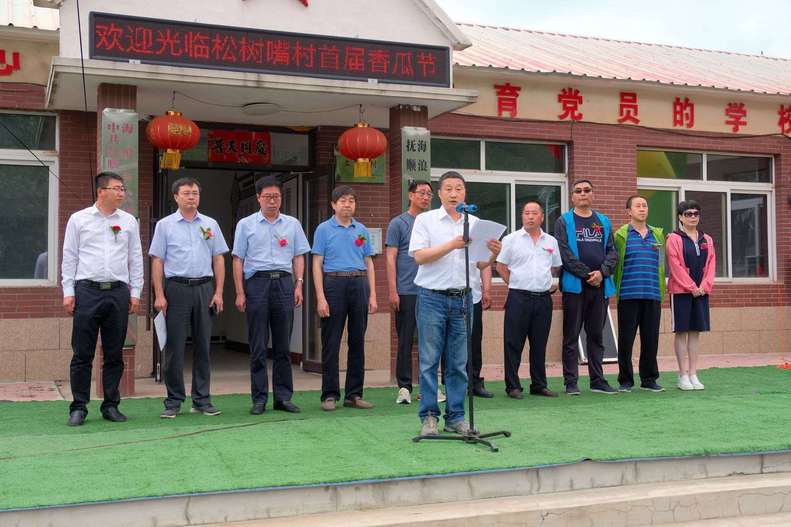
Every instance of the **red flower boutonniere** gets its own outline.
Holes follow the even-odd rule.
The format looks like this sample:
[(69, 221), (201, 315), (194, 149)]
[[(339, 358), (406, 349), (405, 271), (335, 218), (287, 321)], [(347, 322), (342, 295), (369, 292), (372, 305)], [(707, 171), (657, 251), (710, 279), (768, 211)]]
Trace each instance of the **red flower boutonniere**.
[(285, 247), (289, 244), (288, 243), (287, 239), (283, 238), (280, 238), (278, 241), (279, 246), (281, 247)]
[(363, 246), (363, 245), (367, 239), (365, 235), (360, 233), (354, 241), (355, 245), (359, 247)]
[(597, 223), (593, 223), (592, 226), (593, 229), (596, 234), (601, 234), (602, 232), (602, 225), (601, 225)]
[(213, 238), (214, 236), (213, 232), (212, 232), (211, 228), (207, 228), (199, 227), (204, 240), (209, 240)]
[(120, 233), (122, 229), (121, 229), (120, 225), (111, 225), (110, 229), (114, 236), (115, 241), (117, 241), (117, 237), (119, 233)]
[(708, 248), (708, 244), (705, 241), (701, 243), (700, 242), (699, 247), (702, 251), (703, 250)]

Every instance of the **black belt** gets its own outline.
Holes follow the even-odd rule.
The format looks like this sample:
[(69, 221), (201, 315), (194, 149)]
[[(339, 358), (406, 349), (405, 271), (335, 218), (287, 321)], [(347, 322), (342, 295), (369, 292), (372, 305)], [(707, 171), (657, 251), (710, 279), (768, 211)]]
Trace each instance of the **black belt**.
[(114, 289), (126, 284), (121, 281), (116, 281), (98, 282), (90, 280), (78, 280), (75, 284), (81, 285), (85, 285), (92, 288), (105, 291)]
[(363, 277), (367, 276), (367, 271), (348, 271), (346, 272), (325, 272), (326, 276), (339, 277)]
[(449, 289), (440, 290), (430, 289), (430, 291), (446, 296), (455, 297), (464, 297), (467, 293), (466, 289), (460, 289), (453, 288)]
[(291, 276), (291, 273), (283, 271), (258, 271), (254, 273), (253, 277), (263, 277), (271, 279), (276, 279), (285, 278)]
[(189, 286), (195, 286), (203, 284), (211, 281), (214, 277), (208, 276), (206, 277), (193, 278), (177, 277), (170, 277), (169, 280), (176, 281), (174, 282), (185, 284)]
[(539, 297), (551, 296), (551, 292), (549, 290), (541, 292), (536, 292), (527, 290), (515, 289), (510, 289), (513, 291), (530, 296)]

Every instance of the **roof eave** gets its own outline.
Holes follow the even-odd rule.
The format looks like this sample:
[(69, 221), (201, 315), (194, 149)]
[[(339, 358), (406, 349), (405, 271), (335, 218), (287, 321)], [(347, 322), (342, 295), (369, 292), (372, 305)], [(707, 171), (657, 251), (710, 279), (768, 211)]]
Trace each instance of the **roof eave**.
[(461, 51), (471, 46), (472, 42), (456, 25), (440, 7), (434, 0), (412, 0), (431, 21), (448, 39), (451, 43), (454, 50)]

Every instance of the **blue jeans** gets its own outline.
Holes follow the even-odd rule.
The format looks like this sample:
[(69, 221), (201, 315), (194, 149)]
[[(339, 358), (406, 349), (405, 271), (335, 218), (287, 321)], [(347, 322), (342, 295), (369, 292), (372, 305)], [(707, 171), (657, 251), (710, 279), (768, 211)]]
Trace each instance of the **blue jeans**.
[(437, 417), (441, 414), (437, 400), (437, 372), (441, 357), (445, 355), (445, 382), (447, 399), (445, 418), (445, 423), (451, 425), (463, 420), (465, 413), (464, 403), (467, 390), (467, 338), (464, 315), (464, 298), (457, 296), (448, 296), (423, 288), (419, 288), (416, 313), (417, 317), (419, 344), (420, 388), (421, 393), (419, 415), (421, 421), (430, 415)]

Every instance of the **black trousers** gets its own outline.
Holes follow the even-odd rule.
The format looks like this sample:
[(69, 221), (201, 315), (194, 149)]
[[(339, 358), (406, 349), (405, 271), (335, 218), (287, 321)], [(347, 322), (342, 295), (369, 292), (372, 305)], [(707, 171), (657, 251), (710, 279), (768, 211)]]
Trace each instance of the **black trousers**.
[[(481, 377), (482, 363), (482, 337), (483, 333), (482, 326), (482, 315), (483, 311), (482, 302), (473, 304), (473, 314), (471, 332), (471, 344), (472, 376), (471, 378), (473, 387), (480, 387), (485, 379)], [(445, 385), (445, 379), (444, 375), (445, 369), (445, 357), (443, 353), (441, 360), (441, 383)]]
[(399, 309), (395, 315), (395, 320), (398, 337), (398, 345), (396, 359), (396, 379), (399, 388), (405, 388), (412, 393), (412, 352), (414, 337), (416, 333), (416, 310), (417, 294), (413, 295), (399, 295)]
[(659, 377), (657, 358), (661, 312), (661, 305), (659, 301), (643, 299), (628, 299), (618, 301), (618, 351), (619, 373), (618, 380), (621, 385), (634, 386), (632, 355), (633, 346), (638, 328), (640, 332), (640, 347), (639, 374), (642, 384), (655, 382)]
[(70, 411), (79, 410), (87, 411), (87, 405), (90, 399), (92, 367), (98, 336), (101, 330), (103, 360), (102, 381), (104, 393), (104, 400), (101, 406), (102, 411), (110, 407), (117, 407), (120, 402), (119, 384), (124, 370), (122, 351), (127, 332), (130, 292), (125, 285), (109, 290), (96, 289), (79, 281), (75, 287), (75, 307), (73, 319), (72, 342), (73, 355), (70, 366), (70, 379), (73, 401), (70, 406)]
[(552, 319), (552, 299), (550, 295), (539, 296), (520, 290), (510, 289), (506, 300), (504, 320), (504, 367), (506, 392), (516, 389), (522, 390), (518, 372), (526, 339), (529, 341), (530, 391), (536, 392), (547, 387), (545, 360), (546, 350)]
[(348, 319), (347, 336), (348, 351), (345, 384), (345, 398), (362, 397), (363, 392), (365, 359), (364, 354), (364, 338), (367, 327), (369, 291), (368, 278), (364, 276), (354, 277), (324, 276), (325, 297), (329, 305), (330, 317), (321, 318), (322, 360), (322, 402), (328, 398), (340, 400), (339, 369), (339, 358), (341, 338)]
[(607, 314), (607, 301), (604, 296), (603, 287), (591, 287), (584, 284), (580, 294), (568, 293), (562, 293), (563, 311), (563, 338), (562, 355), (564, 382), (566, 386), (578, 384), (578, 365), (579, 353), (578, 340), (583, 324), (587, 335), (586, 344), (590, 386), (594, 388), (606, 384), (602, 367), (604, 350), (603, 343), (603, 329)]
[(268, 396), (267, 354), (270, 330), (272, 337), (273, 370), (272, 377), (274, 400), (279, 401), (290, 401), (293, 394), (293, 381), (290, 357), (290, 340), (293, 327), (294, 303), (294, 284), (292, 275), (284, 275), (278, 278), (271, 278), (265, 275), (256, 275), (245, 281), (246, 313), (248, 332), (248, 340), (251, 352), (250, 360), (251, 374), (251, 396), (253, 403), (267, 404)]
[(167, 279), (165, 292), (168, 304), (166, 315), (167, 339), (164, 356), (164, 379), (168, 396), (164, 403), (166, 408), (179, 408), (186, 398), (183, 370), (186, 340), (191, 327), (193, 355), (191, 397), (193, 406), (198, 408), (210, 405), (210, 344), (212, 328), (212, 320), (209, 308), (214, 289), (213, 281), (193, 286)]

